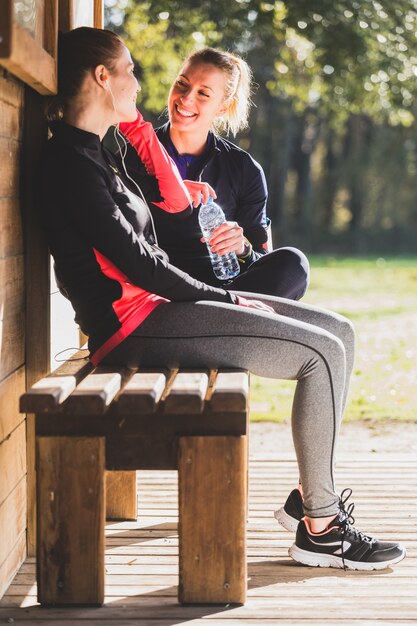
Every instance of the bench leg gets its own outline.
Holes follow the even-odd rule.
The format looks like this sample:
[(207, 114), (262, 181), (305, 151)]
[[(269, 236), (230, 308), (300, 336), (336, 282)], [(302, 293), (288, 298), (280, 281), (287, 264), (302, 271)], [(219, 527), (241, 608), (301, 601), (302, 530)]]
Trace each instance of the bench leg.
[(247, 578), (246, 547), (247, 449), (246, 436), (180, 437), (179, 442), (179, 572), (179, 601), (183, 603), (244, 603), (246, 598)]
[(104, 487), (105, 445), (104, 438), (70, 437), (38, 437), (36, 451), (37, 473), (37, 567), (38, 599), (41, 604), (101, 604), (104, 600), (104, 540), (105, 506)]
[(111, 520), (137, 520), (137, 492), (136, 471), (108, 471), (106, 474), (106, 519)]

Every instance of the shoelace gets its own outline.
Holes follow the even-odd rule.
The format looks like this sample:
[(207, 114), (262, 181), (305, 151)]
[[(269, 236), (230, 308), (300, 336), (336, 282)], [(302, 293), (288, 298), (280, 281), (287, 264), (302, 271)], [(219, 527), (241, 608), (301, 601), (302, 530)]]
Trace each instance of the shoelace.
[[(344, 542), (346, 535), (351, 534), (355, 540), (365, 541), (372, 545), (374, 540), (360, 531), (354, 528), (355, 519), (352, 514), (355, 507), (355, 505), (352, 501), (346, 508), (346, 503), (352, 494), (352, 489), (348, 488), (345, 488), (340, 495), (339, 505), (340, 511), (339, 515), (339, 521), (342, 532), (341, 552), (343, 569), (346, 570), (345, 558)], [(344, 515), (343, 519), (340, 519)]]

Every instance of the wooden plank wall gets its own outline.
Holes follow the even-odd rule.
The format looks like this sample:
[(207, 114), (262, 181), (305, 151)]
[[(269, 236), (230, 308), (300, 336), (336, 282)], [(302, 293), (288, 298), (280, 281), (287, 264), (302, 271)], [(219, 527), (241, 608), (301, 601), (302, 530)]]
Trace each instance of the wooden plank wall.
[[(50, 285), (49, 252), (33, 206), (33, 188), (40, 147), (48, 136), (44, 111), (44, 98), (0, 67), (0, 599), (26, 555), (34, 555), (36, 534), (34, 487), (35, 480), (33, 416), (23, 416), (18, 411), (19, 395), (51, 369), (51, 337), (53, 354), (72, 344), (76, 346), (85, 343), (85, 337), (80, 337), (69, 304)], [(103, 0), (94, 0), (94, 25), (103, 28)], [(68, 12), (72, 5), (68, 2), (59, 2), (60, 18), (70, 25)], [(53, 315), (52, 334), (50, 320), (51, 305)]]
[(23, 234), (20, 195), (20, 166), (22, 147), (24, 99), (24, 85), (0, 68), (0, 297), (0, 583), (0, 598), (26, 555), (26, 430), (25, 417), (18, 412), (18, 398), (25, 389), (25, 291)]

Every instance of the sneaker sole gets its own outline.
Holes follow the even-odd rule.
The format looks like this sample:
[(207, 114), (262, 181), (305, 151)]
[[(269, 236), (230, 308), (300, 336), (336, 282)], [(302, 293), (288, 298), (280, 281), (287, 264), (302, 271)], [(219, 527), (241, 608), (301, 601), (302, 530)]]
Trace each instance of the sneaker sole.
[(274, 512), (274, 517), (286, 530), (296, 532), (299, 522), (299, 521), (288, 514), (283, 507), (278, 510)]
[[(294, 560), (305, 565), (316, 567), (323, 567), (343, 569), (343, 562), (341, 558), (333, 555), (320, 554), (306, 551), (300, 548), (294, 543), (290, 548), (288, 553)], [(350, 561), (346, 559), (344, 561), (346, 569), (362, 571), (382, 570), (401, 561), (406, 555), (406, 550), (402, 546), (402, 553), (397, 557), (391, 560), (377, 563), (365, 562), (360, 562)]]

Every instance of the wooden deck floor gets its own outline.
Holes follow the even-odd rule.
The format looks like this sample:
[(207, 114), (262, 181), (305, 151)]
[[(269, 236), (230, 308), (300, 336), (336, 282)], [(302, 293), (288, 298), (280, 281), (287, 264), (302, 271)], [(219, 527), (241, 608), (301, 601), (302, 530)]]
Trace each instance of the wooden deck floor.
[(248, 599), (245, 606), (179, 606), (176, 599), (178, 556), (176, 472), (140, 472), (138, 478), (141, 497), (138, 522), (108, 524), (107, 530), (106, 573), (106, 605), (98, 608), (42, 608), (36, 604), (35, 559), (27, 559), (0, 604), (0, 623), (44, 625), (127, 626), (139, 625), (168, 626), (181, 624), (215, 626), (239, 626), (277, 624), (295, 626), (308, 623), (315, 625), (417, 625), (417, 460), (411, 455), (370, 454), (363, 456), (340, 458), (338, 464), (338, 490), (348, 486), (354, 490), (356, 524), (358, 528), (379, 535), (381, 539), (401, 540), (407, 547), (408, 557), (394, 568), (379, 572), (363, 573), (302, 567), (290, 560), (287, 551), (293, 536), (279, 527), (271, 514), (278, 503), (282, 503), (297, 479), (296, 463), (292, 457), (275, 461), (265, 456), (252, 458), (250, 472), (250, 513), (248, 525), (249, 585)]

